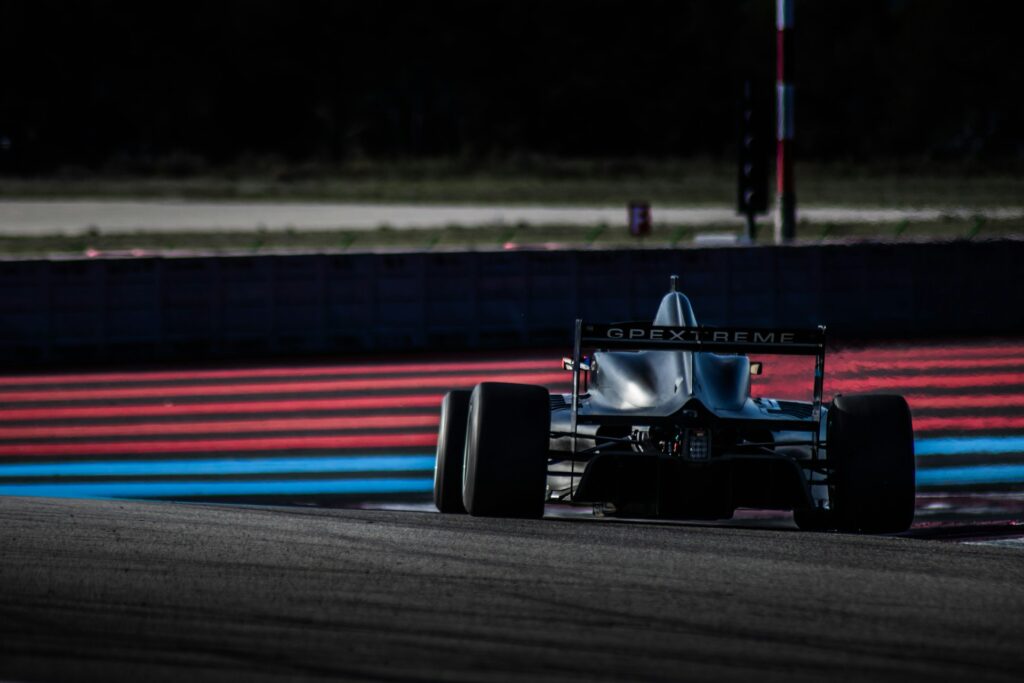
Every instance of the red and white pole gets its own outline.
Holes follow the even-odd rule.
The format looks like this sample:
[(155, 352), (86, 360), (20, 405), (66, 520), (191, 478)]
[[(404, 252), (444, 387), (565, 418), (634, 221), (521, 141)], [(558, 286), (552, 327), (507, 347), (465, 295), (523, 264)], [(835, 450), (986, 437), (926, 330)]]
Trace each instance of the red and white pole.
[(776, 168), (777, 186), (777, 197), (775, 221), (775, 242), (779, 243), (792, 241), (795, 237), (796, 217), (796, 201), (793, 172), (793, 144), (795, 135), (794, 110), (794, 90), (792, 82), (794, 56), (793, 43), (793, 10), (794, 0), (777, 0), (777, 78), (776, 82), (777, 100), (777, 164)]

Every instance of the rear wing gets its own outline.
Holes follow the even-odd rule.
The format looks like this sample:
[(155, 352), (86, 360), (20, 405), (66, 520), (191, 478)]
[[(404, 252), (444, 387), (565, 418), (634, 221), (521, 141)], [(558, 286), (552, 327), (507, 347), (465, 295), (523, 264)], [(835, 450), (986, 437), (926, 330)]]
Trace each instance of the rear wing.
[(661, 326), (643, 322), (634, 322), (607, 324), (584, 323), (577, 320), (577, 337), (582, 345), (602, 348), (679, 350), (730, 353), (760, 352), (777, 354), (816, 355), (824, 346), (824, 326), (813, 330), (798, 329), (722, 328)]
[(760, 353), (815, 356), (815, 363), (812, 416), (809, 420), (791, 421), (794, 428), (812, 432), (816, 445), (819, 433), (823, 390), (825, 351), (825, 326), (819, 326), (815, 329), (679, 327), (655, 325), (647, 322), (601, 323), (585, 323), (581, 318), (575, 321), (575, 333), (572, 368), (573, 374), (571, 428), (575, 452), (582, 352), (583, 348), (626, 350), (654, 350), (729, 353)]

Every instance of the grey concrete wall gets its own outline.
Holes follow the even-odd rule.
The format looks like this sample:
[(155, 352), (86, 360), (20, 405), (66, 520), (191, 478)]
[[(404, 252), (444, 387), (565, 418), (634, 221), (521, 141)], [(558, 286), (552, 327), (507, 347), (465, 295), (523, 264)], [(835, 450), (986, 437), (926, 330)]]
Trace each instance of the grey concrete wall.
[(220, 358), (257, 355), (550, 346), (569, 345), (572, 319), (614, 320), (651, 318), (672, 273), (678, 273), (703, 325), (797, 326), (828, 325), (832, 334), (849, 338), (916, 336), (931, 334), (996, 334), (1024, 332), (1023, 241), (1008, 241), (659, 250), (339, 254), (0, 261), (0, 355), (6, 365), (101, 361)]

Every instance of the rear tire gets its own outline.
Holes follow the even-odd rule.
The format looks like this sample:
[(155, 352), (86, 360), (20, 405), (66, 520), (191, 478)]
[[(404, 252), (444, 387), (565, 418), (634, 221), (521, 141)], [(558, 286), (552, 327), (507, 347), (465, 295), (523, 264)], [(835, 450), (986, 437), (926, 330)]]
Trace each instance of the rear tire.
[(798, 508), (793, 511), (794, 521), (799, 529), (806, 531), (812, 531), (817, 532), (828, 531), (836, 528), (835, 517), (831, 510), (803, 508)]
[(434, 476), (434, 487), (433, 492), (435, 507), (443, 513), (465, 514), (466, 510), (463, 504), (462, 495), (463, 464), (470, 392), (466, 390), (449, 391), (442, 399)]
[(831, 505), (835, 518), (835, 524), (840, 530), (873, 533), (895, 533), (908, 530), (914, 518), (915, 490), (915, 469), (913, 435), (910, 410), (904, 398), (896, 395), (848, 395), (836, 397), (828, 413), (827, 431), (828, 459), (832, 468)]
[(470, 515), (479, 516), (541, 518), (544, 512), (550, 429), (550, 403), (547, 389), (539, 386), (485, 382), (476, 386), (470, 398), (462, 489), (463, 502)]

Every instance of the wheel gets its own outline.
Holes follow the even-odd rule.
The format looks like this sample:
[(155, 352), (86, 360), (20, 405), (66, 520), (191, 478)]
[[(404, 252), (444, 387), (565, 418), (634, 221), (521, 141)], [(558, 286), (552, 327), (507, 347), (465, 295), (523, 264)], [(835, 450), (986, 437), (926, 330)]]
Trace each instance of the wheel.
[(550, 403), (547, 389), (539, 386), (485, 382), (476, 386), (470, 398), (463, 477), (462, 494), (466, 511), (475, 516), (541, 518), (544, 511), (550, 428)]
[(434, 477), (434, 504), (441, 513), (466, 513), (462, 498), (463, 463), (470, 393), (468, 390), (455, 390), (447, 393), (442, 400), (438, 436)]
[(910, 411), (904, 397), (895, 395), (845, 395), (836, 397), (828, 413), (827, 428), (827, 456), (833, 472), (831, 494), (836, 526), (841, 530), (874, 533), (893, 533), (907, 530), (913, 521), (915, 497), (915, 470), (913, 435)]
[(831, 530), (836, 528), (835, 518), (831, 510), (826, 510), (806, 508), (798, 508), (793, 511), (794, 521), (799, 529), (806, 531), (813, 531), (818, 532)]

